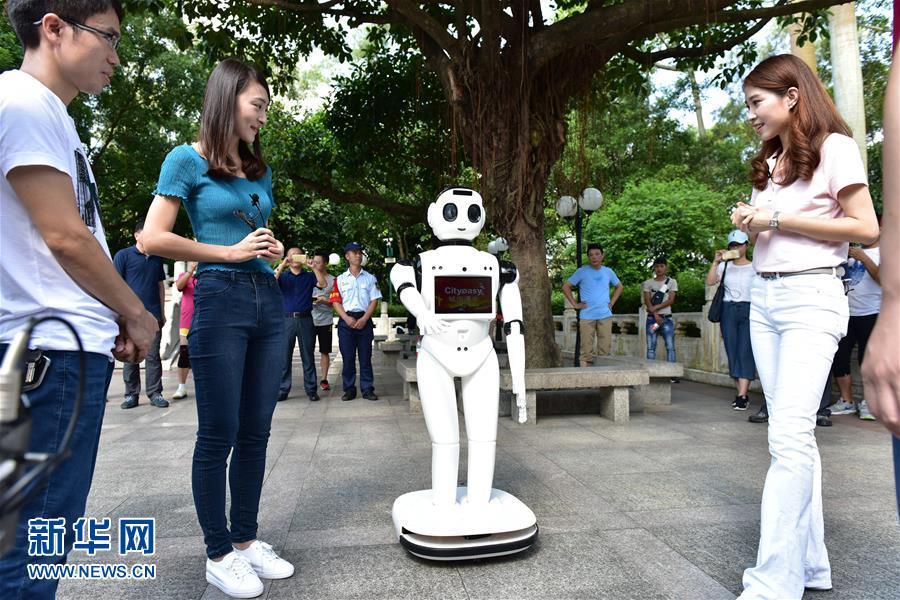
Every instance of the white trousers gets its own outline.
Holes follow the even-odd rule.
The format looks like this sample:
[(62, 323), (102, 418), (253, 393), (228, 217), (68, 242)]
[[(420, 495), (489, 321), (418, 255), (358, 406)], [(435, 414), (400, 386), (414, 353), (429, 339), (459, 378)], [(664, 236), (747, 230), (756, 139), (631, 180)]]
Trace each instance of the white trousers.
[(762, 495), (760, 537), (756, 567), (744, 571), (742, 600), (801, 600), (805, 587), (831, 588), (831, 571), (824, 539), (821, 487), (821, 464), (814, 433), (816, 414), (839, 340), (846, 334), (849, 310), (841, 281), (832, 275), (800, 275), (775, 279), (754, 278), (751, 292), (751, 339), (755, 361), (769, 411), (768, 442), (771, 460)]

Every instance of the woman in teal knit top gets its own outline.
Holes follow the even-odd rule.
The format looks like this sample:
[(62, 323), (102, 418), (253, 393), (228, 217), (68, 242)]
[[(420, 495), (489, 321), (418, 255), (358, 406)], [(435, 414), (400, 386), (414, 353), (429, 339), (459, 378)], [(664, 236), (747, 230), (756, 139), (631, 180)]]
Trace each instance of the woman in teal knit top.
[[(269, 263), (281, 258), (285, 250), (266, 225), (274, 203), (271, 171), (262, 158), (258, 132), (265, 123), (270, 97), (265, 79), (248, 65), (231, 58), (219, 64), (210, 75), (205, 94), (198, 142), (174, 148), (164, 160), (154, 198), (146, 219), (143, 240), (148, 253), (175, 259), (198, 261), (195, 309), (188, 340), (195, 382), (198, 428), (192, 471), (193, 497), (207, 549), (206, 579), (227, 594), (245, 599), (263, 593), (261, 578), (283, 578), (293, 575), (294, 566), (277, 556), (269, 545), (257, 540), (257, 518), (269, 435), (283, 362), (283, 313), (281, 293)], [(189, 216), (197, 241), (171, 233), (182, 203)], [(225, 477), (227, 466), (231, 494), (230, 529), (225, 512)]]

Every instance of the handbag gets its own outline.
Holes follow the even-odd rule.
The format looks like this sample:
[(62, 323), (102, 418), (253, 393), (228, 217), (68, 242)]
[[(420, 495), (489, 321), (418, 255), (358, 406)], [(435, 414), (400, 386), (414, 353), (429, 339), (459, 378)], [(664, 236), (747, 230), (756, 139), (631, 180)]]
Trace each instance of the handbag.
[(715, 323), (719, 323), (721, 319), (721, 315), (723, 307), (725, 288), (724, 283), (727, 270), (728, 262), (725, 262), (722, 277), (717, 290), (710, 304), (707, 317), (710, 322)]

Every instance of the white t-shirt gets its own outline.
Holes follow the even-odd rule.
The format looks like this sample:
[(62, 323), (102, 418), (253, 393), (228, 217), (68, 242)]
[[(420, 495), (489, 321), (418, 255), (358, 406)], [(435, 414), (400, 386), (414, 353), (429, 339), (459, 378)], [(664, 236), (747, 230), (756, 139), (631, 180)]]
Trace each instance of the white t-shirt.
[[(60, 98), (32, 76), (17, 70), (0, 73), (0, 168), (3, 176), (0, 182), (0, 343), (9, 343), (30, 317), (57, 316), (69, 321), (77, 331), (87, 351), (110, 356), (118, 330), (114, 312), (87, 293), (63, 269), (52, 254), (7, 180), (8, 173), (16, 167), (32, 165), (49, 166), (71, 177), (78, 210), (84, 222), (109, 257), (109, 251), (100, 217), (96, 186), (84, 149), (73, 122)], [(49, 322), (38, 326), (31, 340), (32, 347), (48, 350), (77, 350), (77, 345), (68, 329), (59, 323)]]
[[(751, 205), (771, 209), (786, 215), (793, 214), (811, 218), (831, 219), (843, 217), (844, 213), (837, 199), (842, 189), (855, 184), (867, 185), (867, 176), (858, 147), (852, 138), (832, 132), (825, 140), (820, 150), (821, 159), (810, 180), (798, 180), (788, 186), (777, 185), (770, 179), (765, 190), (760, 191), (753, 187)], [(801, 234), (777, 230), (760, 232), (754, 245), (753, 264), (757, 272), (794, 272), (814, 268), (838, 266), (846, 260), (848, 249), (848, 242), (833, 242), (814, 239)], [(770, 171), (774, 166), (774, 156), (768, 159)]]
[[(654, 277), (643, 282), (642, 287), (642, 292), (649, 292), (651, 297), (658, 291), (662, 291), (663, 285), (667, 288), (663, 296), (662, 303), (668, 300), (671, 292), (678, 293), (678, 285), (676, 280), (670, 276), (666, 276), (663, 281), (659, 281)], [(656, 311), (661, 315), (672, 314), (672, 308), (669, 306)]]
[[(724, 283), (725, 288), (724, 301), (729, 302), (749, 302), (751, 285), (756, 272), (752, 264), (738, 265), (729, 261)], [(721, 281), (725, 263), (721, 261), (717, 268), (718, 280)]]
[[(848, 264), (848, 274), (850, 278), (850, 289), (848, 295), (849, 312), (850, 316), (862, 316), (878, 314), (880, 310), (882, 291), (881, 286), (873, 279), (860, 261), (849, 259)], [(862, 250), (876, 265), (880, 265), (880, 247)]]

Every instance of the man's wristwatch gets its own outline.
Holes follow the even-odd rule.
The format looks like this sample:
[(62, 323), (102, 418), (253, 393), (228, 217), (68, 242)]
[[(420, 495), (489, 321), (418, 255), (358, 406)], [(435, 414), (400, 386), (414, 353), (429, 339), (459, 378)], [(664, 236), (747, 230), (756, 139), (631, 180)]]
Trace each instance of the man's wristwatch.
[(779, 229), (779, 218), (780, 212), (778, 211), (774, 211), (770, 219), (768, 224), (770, 228), (777, 230)]

